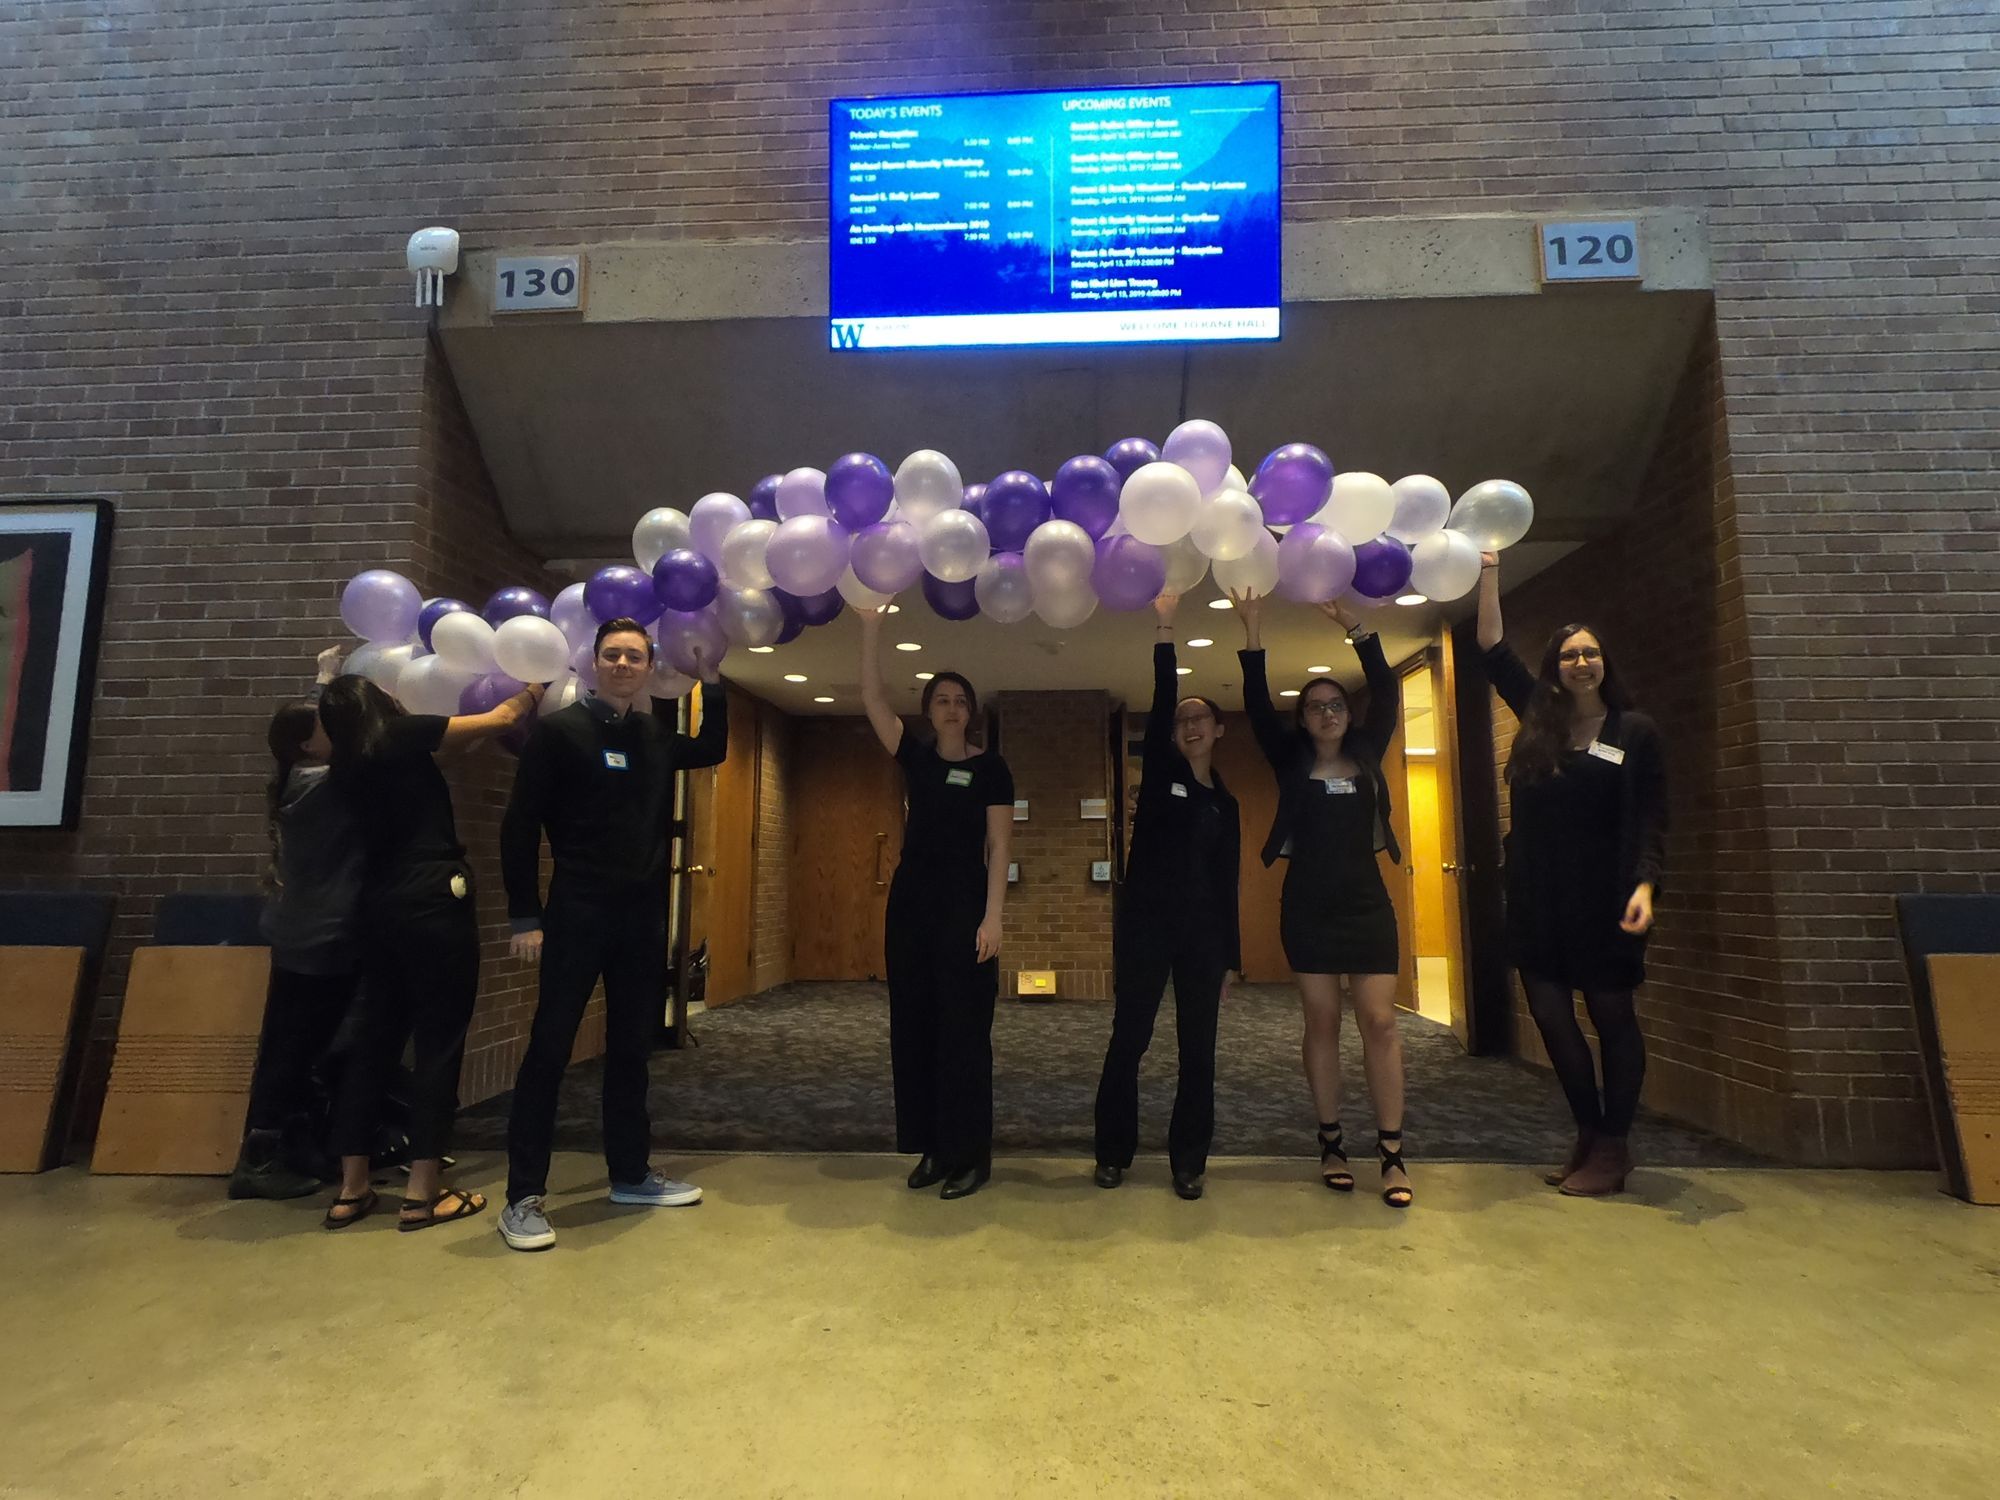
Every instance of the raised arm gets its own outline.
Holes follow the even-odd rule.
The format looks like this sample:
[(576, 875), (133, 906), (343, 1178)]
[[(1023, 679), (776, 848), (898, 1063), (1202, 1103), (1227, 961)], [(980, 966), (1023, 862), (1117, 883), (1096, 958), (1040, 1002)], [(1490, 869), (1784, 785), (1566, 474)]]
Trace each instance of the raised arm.
[(453, 715), (447, 721), (440, 748), (455, 749), (468, 747), (515, 726), (530, 714), (545, 692), (545, 685), (533, 684), (486, 713), (475, 715)]
[(893, 756), (899, 751), (904, 732), (902, 720), (890, 705), (880, 672), (880, 632), (882, 616), (880, 610), (857, 609), (861, 633), (860, 690), (865, 713), (883, 747)]
[(717, 675), (703, 682), (700, 704), (700, 728), (693, 737), (676, 731), (672, 740), (673, 765), (678, 769), (698, 769), (720, 765), (726, 757), (728, 746), (728, 705), (723, 680)]
[(1481, 570), (1478, 587), (1476, 638), (1482, 651), (1489, 651), (1505, 638), (1500, 598), (1497, 553), (1485, 552), (1481, 554)]
[(1170, 751), (1172, 743), (1172, 718), (1177, 698), (1178, 678), (1174, 636), (1174, 622), (1179, 601), (1176, 595), (1162, 594), (1154, 602), (1157, 626), (1153, 660), (1153, 694), (1143, 742), (1143, 760), (1148, 766)]
[(1231, 589), (1228, 595), (1243, 626), (1245, 645), (1238, 655), (1242, 671), (1244, 707), (1251, 721), (1253, 733), (1267, 761), (1275, 771), (1284, 772), (1295, 750), (1295, 738), (1277, 713), (1270, 698), (1266, 670), (1266, 659), (1261, 643), (1261, 599), (1252, 592), (1237, 593)]
[(1400, 713), (1400, 678), (1388, 663), (1378, 635), (1340, 601), (1322, 602), (1318, 607), (1322, 613), (1342, 627), (1362, 666), (1369, 695), (1368, 714), (1362, 723), (1349, 729), (1349, 738), (1364, 742), (1378, 760), (1394, 736)]

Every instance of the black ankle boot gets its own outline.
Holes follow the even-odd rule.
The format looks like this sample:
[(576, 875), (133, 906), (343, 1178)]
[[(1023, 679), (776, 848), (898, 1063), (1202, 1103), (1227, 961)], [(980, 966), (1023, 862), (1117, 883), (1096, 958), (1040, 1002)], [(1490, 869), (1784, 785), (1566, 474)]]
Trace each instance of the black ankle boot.
[(282, 1133), (273, 1129), (248, 1132), (241, 1146), (238, 1161), (228, 1182), (228, 1198), (280, 1200), (307, 1196), (318, 1192), (321, 1185), (318, 1179), (295, 1170), (284, 1161)]
[(940, 1193), (941, 1199), (950, 1200), (966, 1197), (976, 1193), (990, 1178), (990, 1167), (978, 1166), (955, 1173), (945, 1180)]
[(907, 1178), (907, 1186), (914, 1191), (934, 1185), (943, 1180), (946, 1174), (931, 1155), (927, 1154), (920, 1159)]

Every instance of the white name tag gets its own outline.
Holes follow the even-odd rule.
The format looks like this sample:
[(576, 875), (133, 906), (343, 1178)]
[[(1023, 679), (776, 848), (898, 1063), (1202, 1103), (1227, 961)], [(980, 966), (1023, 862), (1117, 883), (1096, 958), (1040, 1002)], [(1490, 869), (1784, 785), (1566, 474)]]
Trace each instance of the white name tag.
[(1354, 779), (1343, 777), (1323, 778), (1322, 784), (1326, 793), (1330, 795), (1345, 794), (1355, 794), (1357, 790)]
[(628, 760), (626, 755), (621, 752), (606, 750), (604, 754), (604, 763), (607, 768), (620, 771), (628, 769)]
[(1588, 754), (1614, 765), (1622, 765), (1625, 759), (1625, 749), (1594, 740), (1587, 749)]
[(1189, 796), (1189, 792), (1184, 784), (1176, 782), (1170, 784), (1169, 788), (1171, 795), (1178, 797), (1185, 798)]
[(948, 771), (945, 781), (948, 786), (961, 787), (970, 786), (973, 778), (972, 772), (968, 769), (954, 769)]
[(449, 880), (449, 888), (453, 897), (457, 899), (464, 899), (469, 892), (469, 883), (464, 875), (460, 873), (454, 873)]

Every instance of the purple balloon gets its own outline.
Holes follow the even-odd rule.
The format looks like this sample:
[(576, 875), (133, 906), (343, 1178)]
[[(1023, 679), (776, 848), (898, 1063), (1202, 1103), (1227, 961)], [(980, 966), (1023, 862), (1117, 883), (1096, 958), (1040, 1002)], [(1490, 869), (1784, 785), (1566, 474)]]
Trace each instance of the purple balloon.
[(727, 650), (727, 638), (718, 620), (707, 610), (687, 612), (668, 610), (660, 616), (656, 633), (660, 654), (677, 671), (687, 676), (699, 677), (704, 664), (711, 669), (720, 662)]
[(1143, 609), (1164, 590), (1166, 579), (1166, 562), (1161, 550), (1129, 535), (1120, 535), (1101, 542), (1090, 585), (1107, 608), (1118, 611)]
[(846, 603), (837, 586), (818, 594), (796, 598), (796, 602), (800, 617), (806, 626), (820, 626), (829, 624), (839, 617), (846, 607)]
[(961, 507), (980, 519), (982, 524), (986, 523), (985, 497), (988, 486), (982, 482), (964, 486)]
[(825, 493), (830, 513), (852, 532), (883, 520), (894, 494), (894, 480), (891, 472), (882, 460), (870, 454), (856, 452), (844, 455), (836, 460), (826, 472)]
[(1325, 453), (1310, 444), (1292, 442), (1268, 453), (1251, 482), (1251, 494), (1259, 501), (1266, 524), (1276, 526), (1302, 522), (1318, 512), (1330, 496), (1334, 474), (1333, 465)]
[(631, 565), (613, 565), (600, 570), (585, 584), (585, 603), (591, 614), (601, 623), (620, 618), (630, 618), (644, 625), (658, 618), (662, 609), (652, 576)]
[(482, 613), (488, 624), (497, 627), (507, 619), (528, 615), (546, 619), (550, 612), (549, 601), (537, 592), (522, 586), (510, 586), (497, 591), (489, 598)]
[(716, 564), (705, 556), (689, 548), (678, 548), (666, 552), (652, 570), (658, 599), (665, 610), (679, 612), (697, 611), (706, 608), (716, 597), (720, 581)]
[(1002, 473), (988, 484), (984, 496), (984, 520), (988, 530), (991, 551), (1010, 552), (1022, 550), (1035, 528), (1050, 518), (1051, 506), (1048, 494), (1040, 479), (1025, 471), (1015, 470)]
[(460, 701), (460, 713), (467, 715), (485, 714), (526, 689), (525, 685), (516, 679), (497, 672), (476, 679), (462, 690)]
[(1058, 518), (1070, 521), (1079, 526), (1094, 539), (1103, 536), (1117, 518), (1122, 475), (1111, 461), (1092, 455), (1082, 455), (1066, 461), (1057, 472), (1052, 489), (1053, 513)]
[(1354, 574), (1354, 553), (1342, 537), (1317, 523), (1297, 523), (1279, 543), (1279, 593), (1295, 602), (1320, 603), (1338, 596), (1349, 584)]
[(1388, 598), (1400, 593), (1411, 580), (1412, 559), (1409, 547), (1391, 538), (1376, 538), (1354, 549), (1355, 567), (1351, 585), (1355, 593), (1374, 599)]
[(591, 616), (584, 602), (584, 587), (580, 584), (573, 584), (563, 590), (550, 602), (550, 618), (573, 644), (590, 639), (598, 622)]
[(1117, 473), (1121, 481), (1146, 464), (1160, 460), (1161, 454), (1159, 447), (1143, 437), (1132, 437), (1116, 442), (1103, 456)]
[(961, 621), (973, 618), (980, 613), (973, 579), (960, 582), (943, 582), (927, 572), (922, 577), (922, 594), (935, 613), (946, 620)]
[(748, 493), (747, 502), (752, 519), (764, 519), (776, 522), (780, 519), (776, 504), (776, 492), (783, 475), (771, 474), (758, 480)]
[(916, 528), (907, 521), (880, 521), (855, 535), (848, 560), (861, 583), (878, 593), (896, 594), (914, 585), (923, 570)]
[(585, 643), (576, 647), (570, 658), (570, 668), (578, 678), (581, 686), (594, 691), (597, 686), (594, 643)]
[(787, 644), (801, 635), (806, 627), (799, 598), (782, 589), (774, 588), (768, 591), (777, 599), (784, 621), (781, 631), (772, 644), (779, 646)]
[(431, 640), (432, 629), (438, 620), (451, 613), (468, 612), (471, 607), (460, 599), (440, 597), (425, 602), (418, 616), (417, 630), (424, 647), (428, 651), (434, 649)]

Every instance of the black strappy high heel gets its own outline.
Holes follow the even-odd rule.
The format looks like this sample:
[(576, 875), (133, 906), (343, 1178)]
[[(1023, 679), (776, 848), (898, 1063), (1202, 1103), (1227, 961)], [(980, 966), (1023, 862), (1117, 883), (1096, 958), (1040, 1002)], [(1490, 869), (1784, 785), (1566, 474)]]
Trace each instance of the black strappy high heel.
[[(1324, 1185), (1331, 1190), (1344, 1193), (1354, 1191), (1356, 1178), (1345, 1169), (1349, 1160), (1344, 1150), (1342, 1124), (1336, 1121), (1320, 1123), (1318, 1131), (1318, 1140), (1321, 1156), (1320, 1170)], [(1338, 1168), (1329, 1168), (1329, 1159), (1336, 1160), (1342, 1165)]]
[[(1402, 1130), (1378, 1131), (1378, 1149), (1381, 1159), (1381, 1167), (1384, 1178), (1393, 1170), (1406, 1170), (1401, 1148)], [(1401, 1209), (1412, 1206), (1414, 1194), (1409, 1186), (1392, 1186), (1382, 1189), (1382, 1200), (1390, 1206)], [(1392, 1149), (1391, 1140), (1397, 1143)]]

